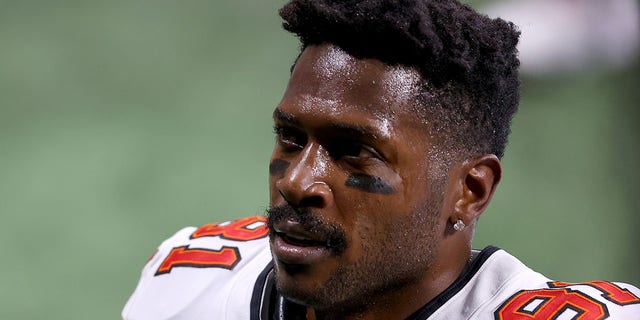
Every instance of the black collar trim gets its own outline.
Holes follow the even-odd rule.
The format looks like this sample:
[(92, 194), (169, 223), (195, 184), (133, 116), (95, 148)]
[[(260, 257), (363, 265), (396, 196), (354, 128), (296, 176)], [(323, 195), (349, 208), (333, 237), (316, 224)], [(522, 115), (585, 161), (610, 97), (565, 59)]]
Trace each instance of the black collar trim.
[(481, 251), (467, 264), (458, 278), (446, 289), (426, 304), (420, 309), (406, 319), (407, 320), (417, 320), (426, 319), (432, 315), (437, 310), (467, 285), (480, 268), (492, 254), (501, 249), (493, 246), (488, 246)]
[(266, 320), (271, 319), (271, 315), (276, 304), (276, 296), (275, 298), (276, 291), (274, 287), (273, 274), (273, 261), (270, 261), (260, 274), (257, 279), (254, 287), (250, 304), (250, 320)]

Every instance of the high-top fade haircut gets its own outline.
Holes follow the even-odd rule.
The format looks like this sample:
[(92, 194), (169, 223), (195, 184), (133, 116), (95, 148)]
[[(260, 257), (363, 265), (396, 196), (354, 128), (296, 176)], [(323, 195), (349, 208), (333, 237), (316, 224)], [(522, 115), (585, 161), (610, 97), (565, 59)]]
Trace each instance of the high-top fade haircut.
[(307, 46), (328, 43), (335, 45), (357, 58), (375, 58), (389, 65), (400, 65), (417, 69), (421, 73), (423, 82), (416, 98), (416, 112), (427, 124), (440, 150), (452, 153), (446, 158), (459, 159), (489, 153), (502, 158), (510, 129), (510, 123), (518, 107), (519, 91), (517, 45), (519, 33), (513, 24), (500, 19), (491, 19), (476, 12), (468, 6), (453, 0), (292, 0), (280, 9), (284, 28), (298, 36), (301, 42), (301, 53)]

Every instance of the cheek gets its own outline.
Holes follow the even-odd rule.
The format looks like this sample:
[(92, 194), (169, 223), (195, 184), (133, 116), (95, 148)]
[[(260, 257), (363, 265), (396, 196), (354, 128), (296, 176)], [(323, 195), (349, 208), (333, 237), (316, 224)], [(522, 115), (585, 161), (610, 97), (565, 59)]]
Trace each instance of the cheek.
[(351, 254), (357, 257), (365, 254), (364, 249), (367, 243), (381, 243), (388, 237), (387, 233), (389, 226), (395, 224), (399, 219), (403, 219), (411, 210), (408, 210), (401, 192), (388, 195), (380, 194), (372, 194), (367, 192), (356, 190), (348, 190), (348, 192), (344, 192), (337, 198), (340, 211), (345, 229), (349, 235)]
[(278, 154), (274, 151), (268, 168), (269, 172), (269, 186), (271, 203), (273, 204), (276, 199), (279, 195), (276, 186), (276, 182), (284, 177), (291, 164), (287, 161), (280, 158)]
[(398, 230), (397, 225), (402, 221), (408, 218), (408, 214), (397, 207), (389, 206), (387, 201), (376, 201), (370, 203), (375, 206), (363, 208), (368, 213), (365, 215), (361, 215), (353, 227), (353, 232), (350, 236), (351, 243), (348, 252), (348, 258), (351, 264), (363, 269), (377, 269), (376, 265), (380, 265), (391, 257), (396, 257), (396, 251), (404, 245), (412, 245), (397, 240), (406, 236), (406, 230), (402, 230), (403, 234), (397, 234)]
[(372, 196), (383, 195), (393, 195), (403, 191), (403, 180), (400, 175), (389, 167), (380, 165), (380, 166), (369, 168), (366, 173), (364, 172), (350, 172), (344, 182), (344, 186), (351, 189), (359, 191)]
[(366, 230), (370, 230), (379, 223), (385, 224), (385, 221), (390, 221), (407, 211), (406, 200), (405, 187), (400, 176), (393, 172), (374, 172), (370, 174), (353, 173), (343, 178), (342, 185), (338, 188), (334, 189), (334, 197), (341, 213), (346, 221), (351, 221), (354, 223), (376, 223), (365, 227)]
[(279, 197), (280, 195), (276, 187), (275, 186), (275, 180), (271, 176), (269, 183), (269, 189), (270, 201), (270, 205), (273, 206), (277, 205), (279, 201)]
[(370, 193), (386, 194), (386, 195), (394, 193), (394, 188), (392, 184), (388, 181), (383, 178), (377, 176), (359, 173), (354, 173), (349, 176), (346, 181), (345, 184), (346, 187), (357, 189), (365, 192)]
[(287, 169), (289, 168), (290, 164), (289, 162), (281, 159), (275, 159), (270, 163), (269, 168), (269, 172), (270, 176), (277, 178), (283, 178), (285, 174)]

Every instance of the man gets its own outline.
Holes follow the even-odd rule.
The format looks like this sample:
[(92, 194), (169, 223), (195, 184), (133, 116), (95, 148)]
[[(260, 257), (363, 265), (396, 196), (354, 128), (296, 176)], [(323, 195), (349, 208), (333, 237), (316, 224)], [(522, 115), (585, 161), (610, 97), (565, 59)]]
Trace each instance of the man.
[(139, 285), (123, 311), (124, 319), (604, 319), (640, 319), (640, 290), (627, 284), (599, 281), (575, 284), (552, 281), (522, 265), (516, 258), (493, 246), (480, 251), (470, 249), (476, 222), (489, 203), (501, 177), (500, 161), (506, 144), (511, 119), (518, 106), (517, 47), (518, 34), (513, 25), (501, 20), (492, 20), (455, 1), (401, 0), (357, 1), (293, 0), (280, 10), (286, 29), (298, 35), (303, 45), (281, 102), (274, 111), (276, 142), (270, 165), (270, 207), (266, 218), (254, 217), (184, 229), (163, 243), (145, 267)]

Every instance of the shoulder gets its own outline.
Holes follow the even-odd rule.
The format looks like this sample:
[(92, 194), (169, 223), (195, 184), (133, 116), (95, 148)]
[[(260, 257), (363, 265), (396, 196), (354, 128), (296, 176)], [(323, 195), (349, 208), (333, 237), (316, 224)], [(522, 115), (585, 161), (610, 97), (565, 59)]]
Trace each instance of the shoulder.
[(485, 270), (478, 273), (479, 284), (486, 280), (494, 284), (485, 286), (488, 288), (489, 301), (483, 309), (491, 319), (570, 319), (623, 319), (627, 320), (640, 319), (640, 289), (628, 284), (604, 281), (592, 281), (577, 283), (554, 281), (526, 266), (516, 258), (504, 251), (499, 249), (486, 263)]
[[(523, 265), (519, 273), (515, 274), (513, 278), (505, 284), (508, 289), (504, 293), (497, 296), (494, 314), (495, 319), (512, 319), (517, 316), (526, 315), (534, 319), (615, 319), (636, 320), (640, 319), (640, 289), (630, 284), (600, 280), (574, 283), (551, 280)], [(503, 251), (505, 260), (517, 260), (516, 258)]]
[(555, 319), (609, 319), (640, 320), (640, 290), (634, 286), (623, 283), (603, 281), (593, 281), (578, 283), (554, 281), (528, 267), (505, 251), (490, 247), (481, 253), (475, 267), (457, 293), (428, 319), (449, 319), (452, 314), (458, 319), (503, 319), (507, 320), (524, 319), (550, 320)]
[(505, 298), (500, 299), (501, 303), (496, 308), (494, 313), (495, 319), (512, 319), (517, 316), (527, 315), (534, 319), (615, 319), (636, 320), (640, 319), (640, 290), (630, 284), (598, 280), (593, 281), (574, 283), (555, 281), (548, 281), (543, 284), (529, 288), (523, 288), (514, 292)]
[(190, 227), (182, 229), (161, 244), (157, 251), (144, 267), (137, 287), (127, 303), (122, 313), (123, 319), (249, 319), (249, 305), (256, 280), (271, 260), (268, 243), (268, 231), (264, 217), (249, 217), (226, 222), (209, 224), (199, 227)]

